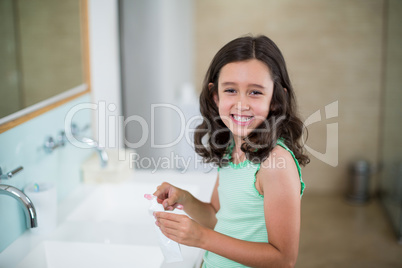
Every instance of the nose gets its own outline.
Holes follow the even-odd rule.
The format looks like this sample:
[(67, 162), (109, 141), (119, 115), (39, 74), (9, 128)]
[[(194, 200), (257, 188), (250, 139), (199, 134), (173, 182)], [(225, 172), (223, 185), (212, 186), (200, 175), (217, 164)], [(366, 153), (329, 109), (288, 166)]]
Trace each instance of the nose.
[(246, 98), (244, 97), (240, 97), (236, 104), (236, 109), (239, 111), (246, 111), (250, 109), (250, 106)]

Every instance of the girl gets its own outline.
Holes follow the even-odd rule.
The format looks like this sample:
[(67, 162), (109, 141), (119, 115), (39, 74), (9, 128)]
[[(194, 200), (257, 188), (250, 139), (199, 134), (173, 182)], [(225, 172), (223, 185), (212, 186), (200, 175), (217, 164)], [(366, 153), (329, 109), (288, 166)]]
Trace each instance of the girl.
[(172, 210), (180, 204), (190, 217), (162, 212), (155, 213), (156, 223), (167, 237), (182, 244), (205, 249), (203, 267), (293, 267), (297, 259), (300, 227), (300, 203), (304, 188), (299, 165), (305, 165), (310, 161), (305, 154), (300, 140), (304, 126), (296, 113), (294, 91), (289, 79), (284, 58), (275, 43), (265, 36), (252, 37), (248, 36), (236, 39), (228, 43), (215, 55), (207, 72), (200, 97), (200, 108), (203, 120), (195, 135), (195, 150), (205, 161), (218, 164), (218, 177), (212, 195), (210, 204), (198, 200), (188, 192), (166, 183), (159, 186), (154, 194), (167, 210)]

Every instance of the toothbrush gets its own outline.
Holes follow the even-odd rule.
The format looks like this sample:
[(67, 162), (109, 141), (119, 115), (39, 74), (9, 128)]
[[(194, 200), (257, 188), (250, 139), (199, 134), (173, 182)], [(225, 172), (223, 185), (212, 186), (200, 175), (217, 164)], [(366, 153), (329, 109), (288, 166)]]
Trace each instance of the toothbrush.
[[(154, 196), (151, 194), (144, 194), (144, 198), (148, 199), (146, 200), (151, 200), (157, 197), (155, 196)], [(176, 208), (181, 210), (183, 209), (183, 205), (179, 204), (176, 206)]]

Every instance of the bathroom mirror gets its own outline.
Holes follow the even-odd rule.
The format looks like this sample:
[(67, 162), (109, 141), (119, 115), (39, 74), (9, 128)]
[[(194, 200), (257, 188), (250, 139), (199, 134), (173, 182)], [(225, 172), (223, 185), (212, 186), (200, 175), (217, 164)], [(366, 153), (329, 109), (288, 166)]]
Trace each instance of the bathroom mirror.
[(79, 0), (57, 1), (51, 0), (0, 0), (0, 97), (0, 133), (7, 130), (89, 91), (88, 80), (88, 67), (87, 0)]

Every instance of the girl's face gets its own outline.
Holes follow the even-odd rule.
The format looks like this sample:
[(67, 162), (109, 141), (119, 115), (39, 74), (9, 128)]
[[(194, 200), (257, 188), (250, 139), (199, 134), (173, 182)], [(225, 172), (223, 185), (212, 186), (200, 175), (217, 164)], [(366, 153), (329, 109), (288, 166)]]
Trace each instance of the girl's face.
[(274, 83), (271, 77), (269, 68), (262, 62), (255, 59), (250, 60), (230, 63), (222, 67), (218, 82), (218, 94), (213, 97), (219, 109), (219, 114), (222, 120), (232, 133), (237, 140), (247, 137), (252, 131), (265, 121), (268, 115), (274, 87)]

